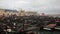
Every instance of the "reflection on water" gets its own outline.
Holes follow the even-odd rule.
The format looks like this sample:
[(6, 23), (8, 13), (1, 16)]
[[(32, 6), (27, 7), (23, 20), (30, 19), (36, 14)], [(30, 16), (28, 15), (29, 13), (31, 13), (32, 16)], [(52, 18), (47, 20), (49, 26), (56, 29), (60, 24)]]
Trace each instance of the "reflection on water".
[(40, 30), (38, 34), (60, 34), (60, 31), (52, 31), (42, 30), (41, 32)]

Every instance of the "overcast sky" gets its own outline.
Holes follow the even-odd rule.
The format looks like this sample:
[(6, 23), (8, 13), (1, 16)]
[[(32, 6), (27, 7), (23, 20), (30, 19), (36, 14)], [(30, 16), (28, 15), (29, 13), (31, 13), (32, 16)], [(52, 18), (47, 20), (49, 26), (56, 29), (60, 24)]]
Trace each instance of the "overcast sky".
[(25, 10), (36, 11), (39, 13), (40, 13), (53, 14), (60, 14), (60, 0), (0, 0), (0, 8), (7, 9), (13, 9), (20, 10), (21, 8)]

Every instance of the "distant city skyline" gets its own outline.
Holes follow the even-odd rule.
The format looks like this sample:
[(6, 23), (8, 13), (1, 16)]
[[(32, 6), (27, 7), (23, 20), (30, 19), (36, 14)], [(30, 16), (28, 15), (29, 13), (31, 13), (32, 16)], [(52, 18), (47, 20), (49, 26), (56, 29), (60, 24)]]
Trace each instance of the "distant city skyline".
[(22, 9), (28, 11), (38, 11), (36, 12), (40, 13), (53, 14), (60, 14), (60, 0), (0, 0), (0, 8), (5, 9), (13, 9), (18, 10)]

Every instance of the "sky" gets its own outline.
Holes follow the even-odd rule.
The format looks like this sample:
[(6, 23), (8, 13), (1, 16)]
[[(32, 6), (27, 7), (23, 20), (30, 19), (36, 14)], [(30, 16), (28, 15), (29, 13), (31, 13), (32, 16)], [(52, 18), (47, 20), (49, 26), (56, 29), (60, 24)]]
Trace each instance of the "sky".
[(39, 13), (52, 14), (60, 14), (60, 0), (0, 0), (0, 8), (5, 9), (11, 9), (18, 10), (22, 9), (28, 11), (37, 11)]

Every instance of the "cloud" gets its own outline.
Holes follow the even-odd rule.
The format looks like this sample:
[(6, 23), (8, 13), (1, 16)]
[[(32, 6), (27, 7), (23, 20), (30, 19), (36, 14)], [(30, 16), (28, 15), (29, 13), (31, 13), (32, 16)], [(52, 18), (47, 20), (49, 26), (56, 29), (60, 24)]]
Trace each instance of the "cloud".
[(16, 1), (18, 0), (4, 0), (6, 1), (2, 0), (0, 2), (0, 7), (3, 8), (13, 9), (17, 9), (25, 7), (28, 8), (26, 7), (31, 7), (32, 2), (21, 0)]
[(13, 9), (17, 9), (18, 10), (22, 8), (22, 9), (27, 10), (35, 10), (39, 12), (39, 13), (43, 13), (43, 12), (47, 14), (58, 13), (60, 13), (59, 10), (60, 12), (60, 0), (0, 0), (0, 8), (4, 8)]

